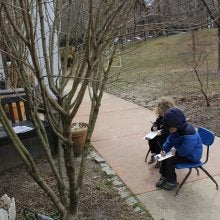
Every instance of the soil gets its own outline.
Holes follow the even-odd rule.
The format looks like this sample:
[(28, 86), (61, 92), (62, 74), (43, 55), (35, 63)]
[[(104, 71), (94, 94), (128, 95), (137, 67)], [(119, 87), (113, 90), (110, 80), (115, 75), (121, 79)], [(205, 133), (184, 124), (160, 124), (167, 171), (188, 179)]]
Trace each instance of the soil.
[[(117, 189), (113, 187), (106, 174), (101, 169), (100, 165), (96, 163), (90, 158), (87, 159), (87, 168), (84, 179), (84, 183), (81, 196), (80, 195), (79, 210), (80, 220), (124, 220), (128, 219), (143, 220), (152, 220), (151, 216), (140, 204), (141, 211), (137, 213), (134, 211), (134, 207), (129, 206), (124, 199), (119, 196)], [(55, 213), (55, 208), (51, 201), (29, 175), (25, 170), (25, 166), (20, 166), (13, 169), (0, 173), (0, 195), (7, 193), (9, 197), (14, 197), (16, 201), (17, 219), (24, 219), (23, 212), (24, 209), (30, 209), (39, 213), (50, 214)], [(44, 175), (47, 181), (52, 188), (56, 191), (56, 184), (45, 159), (41, 159), (36, 162)], [(77, 160), (77, 165), (79, 165), (80, 160)]]

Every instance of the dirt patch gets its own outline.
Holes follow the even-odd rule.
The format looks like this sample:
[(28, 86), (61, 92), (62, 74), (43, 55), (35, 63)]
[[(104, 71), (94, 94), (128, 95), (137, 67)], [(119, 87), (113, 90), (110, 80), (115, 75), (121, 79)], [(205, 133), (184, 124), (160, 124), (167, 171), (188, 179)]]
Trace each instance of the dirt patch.
[[(87, 160), (87, 166), (82, 193), (80, 197), (79, 209), (80, 219), (87, 220), (123, 220), (127, 219), (144, 220), (152, 220), (151, 215), (142, 209), (140, 213), (135, 213), (134, 208), (128, 205), (125, 200), (120, 197), (117, 190), (112, 185), (105, 173), (101, 169), (99, 164), (96, 164), (91, 158)], [(20, 166), (13, 169), (0, 173), (0, 195), (6, 193), (11, 197), (15, 197), (18, 215), (17, 219), (23, 219), (22, 213), (24, 208), (35, 210), (42, 213), (54, 213), (56, 209), (50, 200), (40, 188), (26, 172), (24, 166)], [(39, 167), (44, 173), (46, 180), (53, 189), (56, 190), (56, 182), (55, 182), (46, 160), (40, 159), (37, 163)]]
[(188, 96), (177, 99), (177, 105), (183, 106), (183, 108), (186, 114), (190, 119), (190, 120), (196, 127), (202, 126), (211, 130), (214, 131), (217, 136), (220, 136), (220, 116), (219, 118), (220, 112), (220, 94), (216, 94), (209, 98), (210, 103), (210, 107), (207, 107), (207, 106), (203, 97), (203, 96), (199, 95), (195, 96)]

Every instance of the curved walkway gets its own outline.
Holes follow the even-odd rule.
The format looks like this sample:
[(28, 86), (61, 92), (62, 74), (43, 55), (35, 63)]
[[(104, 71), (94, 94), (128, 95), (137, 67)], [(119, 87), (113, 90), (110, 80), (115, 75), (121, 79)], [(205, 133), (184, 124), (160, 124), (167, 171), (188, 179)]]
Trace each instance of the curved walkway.
[[(215, 190), (215, 185), (204, 175), (200, 171), (200, 176), (196, 176), (196, 171), (192, 173), (187, 184), (184, 185), (176, 199), (173, 192), (168, 192), (161, 190), (157, 190), (154, 185), (160, 176), (158, 170), (144, 162), (144, 160), (148, 147), (147, 143), (143, 138), (146, 133), (150, 130), (151, 125), (150, 121), (156, 120), (153, 112), (147, 109), (108, 94), (104, 94), (92, 141), (94, 146), (99, 153), (116, 172), (128, 187), (145, 206), (147, 210), (151, 213), (155, 220), (188, 220), (201, 219), (220, 220), (220, 191)], [(206, 167), (209, 172), (214, 176), (220, 185), (220, 155), (220, 139), (216, 138), (215, 142), (211, 150), (210, 159)], [(86, 95), (76, 119), (87, 123), (90, 106), (90, 99)], [(178, 178), (180, 182), (188, 170), (182, 170), (178, 172)]]

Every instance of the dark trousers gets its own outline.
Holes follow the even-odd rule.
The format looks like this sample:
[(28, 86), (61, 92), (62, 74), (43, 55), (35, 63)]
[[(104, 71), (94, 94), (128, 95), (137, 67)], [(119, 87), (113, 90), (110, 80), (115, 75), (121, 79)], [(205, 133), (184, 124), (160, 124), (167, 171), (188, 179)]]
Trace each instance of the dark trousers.
[(148, 142), (150, 149), (151, 153), (158, 154), (161, 152), (161, 147), (165, 141), (165, 140), (158, 136), (156, 136), (156, 137), (148, 141)]
[(181, 157), (177, 155), (174, 156), (169, 158), (162, 161), (160, 169), (160, 174), (168, 180), (166, 181), (172, 182), (176, 181), (177, 178), (175, 170), (175, 164), (180, 163), (192, 163), (192, 161), (191, 161), (185, 157)]

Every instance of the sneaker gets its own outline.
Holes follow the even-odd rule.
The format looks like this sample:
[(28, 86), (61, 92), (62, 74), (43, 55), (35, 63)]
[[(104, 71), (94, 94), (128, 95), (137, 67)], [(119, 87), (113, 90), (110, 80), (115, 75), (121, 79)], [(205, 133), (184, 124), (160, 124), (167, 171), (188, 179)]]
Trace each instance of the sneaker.
[(149, 160), (148, 164), (151, 164), (155, 162), (155, 154), (152, 154), (151, 157), (150, 162)]
[(170, 191), (174, 189), (178, 184), (177, 181), (171, 182), (166, 181), (166, 183), (161, 187), (165, 190), (166, 190)]
[(158, 183), (157, 181), (155, 185), (157, 188), (162, 188), (166, 183), (167, 181), (165, 177), (161, 176), (159, 180), (158, 179)]

